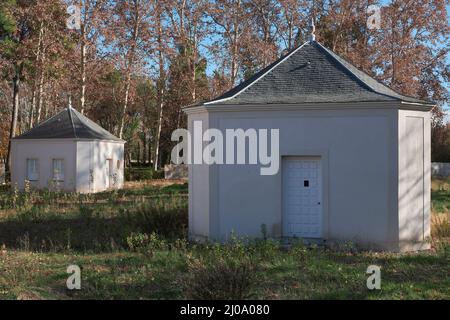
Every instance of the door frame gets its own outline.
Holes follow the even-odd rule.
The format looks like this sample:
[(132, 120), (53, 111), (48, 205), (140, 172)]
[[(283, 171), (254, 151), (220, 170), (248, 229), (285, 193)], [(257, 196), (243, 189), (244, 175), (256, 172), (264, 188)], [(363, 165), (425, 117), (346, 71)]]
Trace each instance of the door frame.
[(325, 157), (321, 155), (304, 155), (300, 156), (281, 156), (281, 163), (281, 234), (282, 238), (293, 238), (287, 235), (287, 228), (285, 216), (285, 198), (286, 192), (284, 192), (285, 188), (285, 184), (286, 162), (289, 160), (314, 160), (318, 161), (318, 181), (320, 185), (319, 188), (320, 210), (321, 225), (320, 230), (320, 236), (315, 238), (303, 238), (306, 239), (326, 239), (328, 236), (328, 216), (326, 213), (327, 211), (328, 201), (326, 201), (327, 194), (327, 190), (324, 177), (325, 176), (324, 172), (326, 167), (323, 163), (328, 160), (326, 158), (324, 162)]

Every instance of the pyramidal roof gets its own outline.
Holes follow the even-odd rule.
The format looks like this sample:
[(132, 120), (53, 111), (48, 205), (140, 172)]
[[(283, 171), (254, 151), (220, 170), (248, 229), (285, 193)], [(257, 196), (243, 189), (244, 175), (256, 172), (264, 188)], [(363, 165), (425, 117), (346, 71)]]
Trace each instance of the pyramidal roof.
[(305, 43), (279, 59), (239, 85), (215, 99), (202, 104), (205, 105), (279, 104), (326, 103), (361, 102), (393, 102), (397, 101), (418, 104), (428, 107), (434, 105), (434, 102), (425, 101), (399, 94), (385, 85), (363, 72), (316, 41), (312, 40)]
[(98, 125), (71, 107), (68, 107), (59, 113), (26, 132), (14, 138), (15, 139), (65, 139), (69, 138), (76, 139), (123, 141)]

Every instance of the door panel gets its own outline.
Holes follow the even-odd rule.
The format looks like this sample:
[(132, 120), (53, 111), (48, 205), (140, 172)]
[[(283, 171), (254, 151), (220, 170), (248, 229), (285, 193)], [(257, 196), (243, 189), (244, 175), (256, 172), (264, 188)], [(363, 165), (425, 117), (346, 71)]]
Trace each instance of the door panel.
[(283, 235), (289, 237), (322, 238), (322, 210), (321, 165), (320, 159), (290, 157), (283, 158)]

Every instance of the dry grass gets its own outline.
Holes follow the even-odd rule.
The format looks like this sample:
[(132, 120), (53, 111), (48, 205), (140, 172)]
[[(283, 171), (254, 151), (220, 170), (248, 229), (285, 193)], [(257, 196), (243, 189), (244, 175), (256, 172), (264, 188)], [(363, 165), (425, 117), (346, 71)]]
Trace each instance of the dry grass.
[(175, 179), (171, 180), (159, 179), (153, 179), (153, 180), (131, 181), (129, 181), (125, 182), (124, 190), (125, 189), (140, 189), (144, 187), (154, 186), (155, 187), (164, 187), (172, 185), (182, 184), (187, 183), (187, 179)]
[[(450, 213), (443, 212), (449, 200), (448, 181), (434, 181), (432, 230), (434, 250), (404, 254), (370, 252), (340, 251), (297, 245), (287, 249), (269, 241), (255, 242), (247, 246), (237, 241), (235, 247), (191, 244), (186, 240), (187, 206), (187, 185), (174, 181), (157, 180), (126, 183), (126, 189), (84, 197), (60, 198), (39, 194), (23, 202), (26, 205), (0, 210), (0, 299), (176, 299), (203, 298), (308, 299), (450, 299)], [(66, 291), (67, 265), (78, 264), (82, 270), (82, 290), (76, 292)], [(373, 264), (382, 267), (382, 290), (370, 291), (366, 288), (367, 267)], [(45, 202), (36, 206), (34, 201)], [(65, 205), (72, 201), (72, 206)]]
[(143, 184), (141, 188), (129, 188), (90, 195), (70, 194), (51, 194), (44, 192), (34, 192), (16, 196), (20, 201), (12, 202), (11, 198), (15, 196), (13, 192), (8, 191), (0, 195), (3, 201), (0, 205), (0, 247), (3, 243), (9, 248), (24, 250), (52, 252), (65, 250), (69, 248), (83, 253), (85, 250), (110, 251), (120, 248), (126, 247), (126, 237), (135, 232), (168, 232), (163, 236), (172, 237), (184, 237), (187, 224), (187, 185), (170, 182), (164, 186), (160, 183), (155, 186), (151, 183)]
[(450, 192), (450, 177), (444, 178), (436, 178), (438, 177), (432, 179), (432, 181), (431, 186), (433, 191), (437, 191), (439, 190), (446, 191)]
[(444, 241), (445, 242), (450, 243), (450, 213), (443, 213), (439, 214), (432, 214), (431, 221), (431, 230), (432, 238), (435, 239), (440, 239), (440, 241)]

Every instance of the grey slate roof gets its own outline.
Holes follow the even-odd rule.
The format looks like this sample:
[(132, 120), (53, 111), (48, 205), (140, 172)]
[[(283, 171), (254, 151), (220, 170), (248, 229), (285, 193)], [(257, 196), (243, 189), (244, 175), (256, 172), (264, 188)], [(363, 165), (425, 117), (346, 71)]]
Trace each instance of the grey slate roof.
[(69, 107), (28, 131), (14, 138), (15, 139), (56, 139), (69, 138), (78, 139), (101, 140), (124, 141), (110, 133), (80, 113), (74, 109)]
[(202, 104), (205, 105), (285, 104), (321, 103), (401, 101), (426, 105), (431, 105), (435, 103), (401, 95), (360, 70), (316, 41), (310, 41), (295, 49), (234, 88), (215, 99)]

